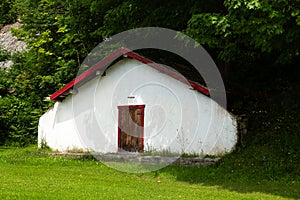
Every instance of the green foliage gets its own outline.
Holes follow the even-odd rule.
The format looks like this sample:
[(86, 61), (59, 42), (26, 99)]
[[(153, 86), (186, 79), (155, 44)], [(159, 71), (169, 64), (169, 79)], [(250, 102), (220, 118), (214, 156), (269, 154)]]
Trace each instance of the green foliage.
[(263, 58), (266, 54), (270, 54), (275, 57), (274, 62), (286, 63), (293, 61), (294, 58), (299, 56), (299, 46), (294, 44), (300, 44), (300, 31), (299, 24), (300, 14), (299, 9), (300, 1), (286, 1), (282, 0), (278, 1), (271, 1), (265, 0), (261, 1), (255, 0), (225, 0), (224, 3), (227, 11), (221, 10), (215, 13), (202, 13), (194, 14), (189, 21), (186, 33), (197, 40), (202, 44), (217, 51), (219, 59), (226, 61), (238, 61), (248, 63), (259, 58)]
[(23, 146), (30, 143), (36, 142), (38, 120), (40, 116), (52, 103), (43, 101), (44, 97), (47, 96), (50, 89), (43, 87), (46, 81), (43, 82), (38, 74), (39, 72), (32, 68), (27, 68), (28, 56), (25, 52), (25, 54), (14, 55), (13, 58), (14, 63), (15, 63), (9, 71), (0, 70), (0, 125), (0, 144), (10, 144), (19, 146)]
[(51, 149), (47, 144), (46, 140), (44, 139), (46, 138), (42, 138), (40, 145), (40, 149), (43, 151), (50, 151)]
[(15, 21), (16, 21), (17, 17), (17, 13), (14, 7), (15, 0), (1, 0), (0, 5), (0, 29), (3, 25), (11, 23)]
[(7, 60), (10, 56), (10, 53), (7, 51), (2, 49), (1, 45), (0, 48), (0, 62), (3, 61)]
[[(12, 97), (8, 96), (10, 97), (5, 97), (0, 99), (0, 115), (1, 113), (0, 119), (1, 123), (6, 131), (1, 133), (1, 142), (10, 143), (12, 145), (23, 146), (36, 140), (36, 136), (36, 132), (35, 128), (37, 127), (38, 120), (40, 111), (32, 107), (30, 100), (27, 99), (21, 100), (13, 96)], [(2, 126), (2, 132), (3, 128)]]
[(95, 34), (105, 38), (124, 31), (135, 28), (144, 27), (161, 27), (168, 28), (180, 31), (186, 29), (186, 24), (190, 17), (193, 12), (199, 12), (210, 11), (216, 9), (218, 1), (212, 1), (208, 2), (192, 0), (192, 1), (175, 0), (175, 1), (158, 0), (154, 0), (148, 3), (142, 0), (130, 0), (126, 1), (115, 1), (119, 3), (113, 8), (112, 8), (105, 13), (104, 18), (103, 26), (99, 27), (95, 32)]

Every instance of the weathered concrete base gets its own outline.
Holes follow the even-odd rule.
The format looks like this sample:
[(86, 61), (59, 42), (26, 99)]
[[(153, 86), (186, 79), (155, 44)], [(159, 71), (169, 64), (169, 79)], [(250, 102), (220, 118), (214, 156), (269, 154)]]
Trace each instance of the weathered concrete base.
[(186, 157), (164, 156), (160, 156), (144, 155), (133, 153), (127, 154), (123, 153), (117, 154), (100, 154), (80, 153), (50, 153), (48, 154), (54, 157), (58, 156), (70, 158), (88, 158), (93, 157), (100, 161), (105, 162), (118, 162), (131, 163), (144, 164), (165, 165), (170, 164), (174, 165), (187, 166), (208, 166), (216, 163), (220, 161), (221, 158), (208, 158), (194, 157), (190, 157), (184, 158)]

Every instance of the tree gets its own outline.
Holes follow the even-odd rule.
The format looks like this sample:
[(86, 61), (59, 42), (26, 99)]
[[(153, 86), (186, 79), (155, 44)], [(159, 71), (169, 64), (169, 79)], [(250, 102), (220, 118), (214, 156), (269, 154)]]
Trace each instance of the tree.
[[(27, 51), (14, 56), (14, 64), (9, 71), (0, 70), (0, 89), (1, 93), (0, 102), (0, 134), (1, 144), (6, 142), (22, 145), (35, 141), (37, 134), (38, 117), (43, 113), (54, 103), (43, 100), (47, 97), (75, 77), (81, 63), (90, 50), (95, 47), (102, 38), (93, 34), (97, 27), (101, 25), (101, 16), (104, 16), (105, 9), (112, 9), (116, 1), (107, 1), (101, 12), (92, 9), (96, 1), (77, 0), (70, 2), (51, 0), (35, 1), (37, 0), (16, 0), (15, 4), (10, 6), (16, 9), (23, 24), (22, 29), (12, 29), (13, 33), (21, 39), (27, 42)], [(6, 56), (5, 52), (1, 52), (1, 57), (6, 60)]]
[[(23, 135), (31, 139), (36, 136), (38, 117), (52, 104), (43, 100), (75, 77), (81, 63), (91, 50), (105, 38), (129, 29), (148, 26), (162, 27), (184, 32), (196, 40), (208, 50), (219, 65), (229, 72), (225, 80), (229, 95), (229, 100), (234, 98), (238, 108), (247, 108), (251, 110), (251, 106), (244, 106), (244, 101), (248, 105), (266, 97), (260, 94), (269, 94), (267, 89), (260, 93), (249, 94), (247, 87), (256, 88), (262, 87), (258, 83), (265, 79), (265, 85), (270, 85), (274, 74), (279, 74), (286, 65), (272, 65), (276, 63), (294, 63), (299, 57), (300, 45), (300, 0), (223, 0), (203, 1), (195, 0), (155, 0), (151, 1), (137, 0), (75, 0), (71, 1), (55, 0), (5, 0), (0, 3), (1, 11), (5, 17), (1, 18), (0, 24), (13, 22), (18, 16), (23, 24), (22, 28), (13, 30), (14, 34), (28, 43), (28, 51), (14, 57), (14, 64), (9, 73), (1, 71), (0, 78), (0, 130), (6, 138), (16, 138)], [(259, 77), (254, 73), (261, 69), (265, 70)], [(0, 53), (0, 57), (8, 57), (5, 53)], [(278, 80), (283, 77), (277, 76)]]
[(275, 1), (269, 0), (224, 0), (224, 9), (214, 13), (200, 13), (194, 14), (188, 23), (188, 26), (185, 32), (202, 44), (216, 51), (219, 59), (227, 62), (232, 61), (242, 61), (248, 63), (265, 57), (272, 58), (274, 63), (285, 63), (292, 62), (295, 58), (299, 57), (300, 45), (300, 0), (279, 0)]
[(162, 27), (171, 29), (181, 31), (185, 29), (188, 21), (194, 12), (209, 12), (217, 10), (221, 2), (217, 0), (209, 1), (210, 2), (205, 1), (193, 0), (189, 1), (179, 0), (170, 1), (164, 0), (154, 0), (150, 2), (146, 2), (142, 0), (128, 0), (126, 1), (122, 1), (115, 7), (109, 10), (105, 13), (104, 18), (103, 26), (100, 26), (95, 33), (103, 37), (108, 37), (121, 32), (131, 29), (141, 27)]

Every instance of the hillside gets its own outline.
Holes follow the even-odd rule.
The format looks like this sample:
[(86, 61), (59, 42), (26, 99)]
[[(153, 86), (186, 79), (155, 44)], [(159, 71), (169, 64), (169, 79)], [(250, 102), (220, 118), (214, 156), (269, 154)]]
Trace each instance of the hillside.
[[(183, 32), (197, 41), (207, 49), (221, 71), (226, 88), (228, 100), (228, 108), (233, 114), (245, 116), (248, 122), (248, 133), (240, 133), (236, 151), (225, 157), (220, 165), (220, 170), (234, 170), (238, 175), (255, 179), (255, 175), (269, 181), (282, 177), (291, 180), (300, 176), (300, 78), (300, 53), (300, 23), (299, 0), (293, 1), (212, 1), (204, 5), (195, 0), (182, 4), (180, 0), (168, 1), (154, 1), (148, 2), (135, 0), (125, 1), (110, 0), (106, 1), (87, 1), (83, 0), (64, 2), (52, 0), (40, 1), (23, 1), (5, 0), (0, 3), (0, 10), (6, 18), (1, 18), (0, 24), (9, 24), (20, 17), (23, 27), (14, 32), (19, 38), (27, 41), (28, 51), (12, 56), (5, 51), (1, 51), (1, 65), (6, 68), (12, 64), (4, 60), (11, 59), (14, 63), (9, 72), (0, 69), (0, 145), (25, 146), (32, 143), (36, 144), (38, 118), (53, 104), (44, 99), (75, 77), (81, 62), (96, 45), (113, 35), (132, 28), (150, 26), (167, 28)], [(4, 48), (12, 52), (24, 49), (24, 43), (18, 43), (8, 30), (11, 25), (7, 25), (0, 31), (0, 41)], [(244, 174), (248, 170), (251, 174)]]

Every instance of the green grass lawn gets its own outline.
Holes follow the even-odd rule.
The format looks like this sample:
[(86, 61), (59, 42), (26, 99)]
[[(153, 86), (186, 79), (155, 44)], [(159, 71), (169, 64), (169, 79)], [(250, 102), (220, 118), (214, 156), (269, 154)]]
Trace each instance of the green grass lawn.
[(46, 155), (38, 154), (36, 149), (33, 147), (19, 149), (2, 147), (0, 150), (0, 199), (295, 199), (300, 198), (300, 184), (299, 177), (292, 176), (287, 173), (279, 174), (272, 176), (272, 170), (261, 171), (266, 166), (256, 166), (249, 164), (244, 160), (238, 158), (238, 163), (231, 158), (227, 158), (216, 166), (208, 167), (191, 167), (169, 166), (158, 171), (139, 174), (133, 174), (116, 171), (93, 159), (86, 160), (57, 157), (53, 157)]

